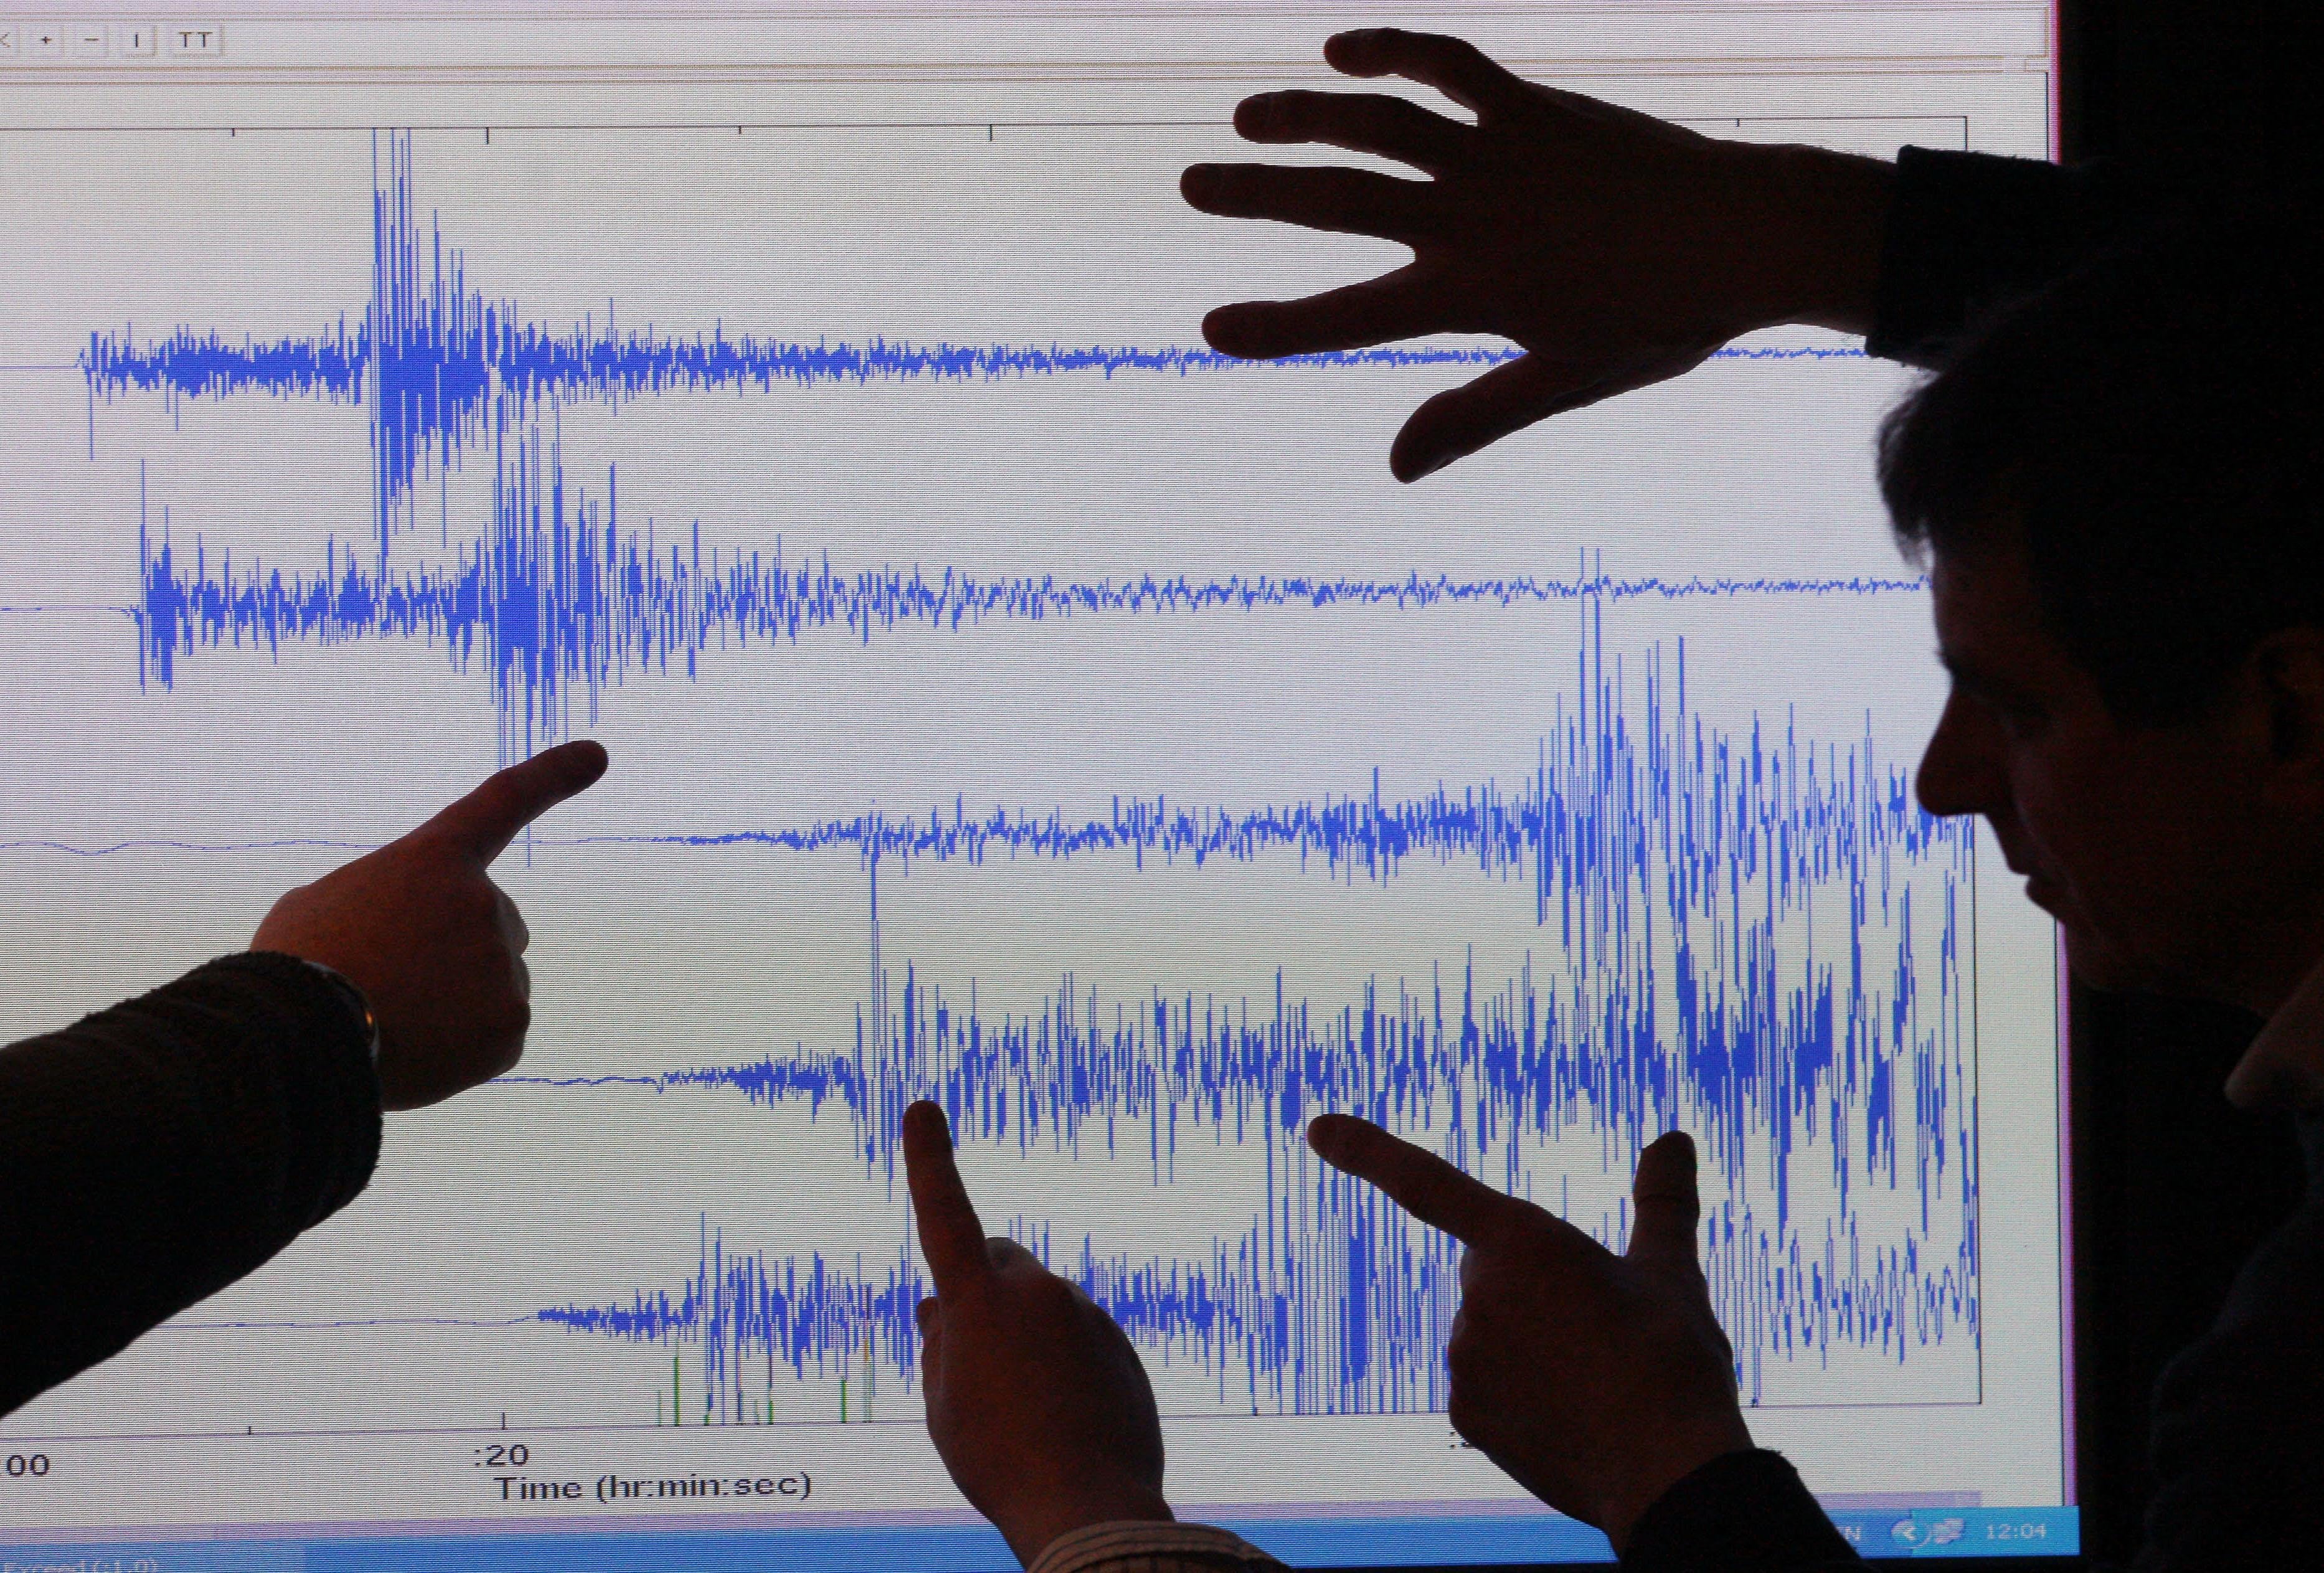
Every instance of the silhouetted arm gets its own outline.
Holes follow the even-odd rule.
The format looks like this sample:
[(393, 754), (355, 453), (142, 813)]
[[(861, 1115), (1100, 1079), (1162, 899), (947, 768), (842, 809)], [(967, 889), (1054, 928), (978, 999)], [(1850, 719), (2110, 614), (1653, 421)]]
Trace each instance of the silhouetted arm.
[(519, 1061), (531, 1017), (527, 927), (514, 903), (489, 878), (488, 866), (531, 820), (598, 780), (608, 760), (596, 743), (576, 741), (501, 770), (405, 836), (281, 897), (261, 922), (252, 952), (216, 961), (166, 987), (54, 1033), (0, 1051), (0, 1414), (117, 1351), (156, 1324), (247, 1274), (349, 1201), (366, 1183), (378, 1159), (382, 1110), (433, 1104), (504, 1072)]
[(0, 1049), (0, 1414), (118, 1352), (142, 1333), (250, 1272), (353, 1199), (369, 1180), (379, 1153), (382, 1107), (364, 1023), (348, 992), (318, 970), (288, 955), (248, 953), (212, 961), (175, 982), (54, 1033)]

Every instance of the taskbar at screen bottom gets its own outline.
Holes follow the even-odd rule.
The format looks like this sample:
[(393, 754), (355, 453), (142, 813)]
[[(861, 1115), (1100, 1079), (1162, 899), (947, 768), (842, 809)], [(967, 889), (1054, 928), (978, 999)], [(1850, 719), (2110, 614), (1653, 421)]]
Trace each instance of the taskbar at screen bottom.
[[(788, 1573), (857, 1573), (867, 1568), (911, 1568), (917, 1573), (1002, 1573), (1015, 1563), (999, 1535), (982, 1525), (655, 1531), (649, 1528), (438, 1534), (419, 1529), (396, 1534), (303, 1539), (294, 1536), (14, 1545), (0, 1532), (0, 1573), (399, 1573), (420, 1568), (457, 1568), (471, 1573), (622, 1573), (634, 1569), (784, 1569)], [(1298, 1568), (1402, 1568), (1609, 1563), (1615, 1559), (1603, 1535), (1575, 1520), (1543, 1515), (1247, 1518), (1228, 1513), (1217, 1521)], [(2080, 1550), (2077, 1508), (1938, 1507), (1838, 1511), (1831, 1516), (1843, 1536), (1866, 1557), (2065, 1557)]]

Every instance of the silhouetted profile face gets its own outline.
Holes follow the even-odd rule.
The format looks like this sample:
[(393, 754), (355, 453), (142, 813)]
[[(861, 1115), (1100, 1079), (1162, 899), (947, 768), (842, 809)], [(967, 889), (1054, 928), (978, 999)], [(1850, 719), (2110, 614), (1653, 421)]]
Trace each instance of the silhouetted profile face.
[(2153, 725), (2122, 722), (2109, 710), (2094, 678), (2046, 627), (2016, 527), (2001, 524), (1969, 546), (1936, 554), (1931, 571), (1939, 653), (1953, 678), (1950, 697), (1917, 772), (1918, 796), (1932, 814), (1984, 816), (2011, 869), (2025, 877), (2027, 897), (2058, 918), (2075, 974), (2094, 986), (2254, 1000), (2254, 967), (2282, 966), (2281, 934), (2292, 908), (2312, 909), (2317, 833), (2311, 810), (2303, 821), (2302, 771), (2285, 753), (2282, 710), (2247, 670), (2195, 719)]

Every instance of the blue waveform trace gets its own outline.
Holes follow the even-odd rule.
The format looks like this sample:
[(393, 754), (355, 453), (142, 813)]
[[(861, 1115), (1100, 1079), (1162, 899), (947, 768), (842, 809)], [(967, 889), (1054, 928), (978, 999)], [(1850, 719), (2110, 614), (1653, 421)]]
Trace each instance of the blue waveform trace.
[[(1205, 1373), (1228, 1407), (1311, 1413), (1441, 1404), (1438, 1358), (1454, 1294), (1451, 1247), (1305, 1163), (1301, 1130), (1327, 1108), (1360, 1113), (1425, 1141), (1471, 1172), (1564, 1208), (1572, 1175), (1625, 1181), (1645, 1144), (1667, 1127), (1692, 1130), (1725, 1194), (1709, 1208), (1699, 1244), (1746, 1394), (1757, 1402), (1782, 1369), (1858, 1356), (1897, 1366), (1978, 1333), (1976, 1105), (1964, 957), (1975, 841), (1969, 824), (1929, 817), (1868, 739), (1845, 750), (1760, 731), (1730, 740), (1695, 713), (1651, 658), (1633, 695), (1594, 639), (1584, 647), (1581, 699), (1545, 741), (1543, 771), (1505, 855), (1530, 858), (1555, 945), (1489, 978), (1475, 961), (1303, 992), (1279, 970), (1270, 996), (1225, 984), (1111, 995), (1071, 972), (1018, 1008), (994, 1005), (991, 985), (948, 989), (911, 960), (896, 974), (883, 957), (878, 859), (870, 863), (872, 966), (853, 1041), (642, 1075), (530, 1080), (534, 1086), (725, 1093), (842, 1118), (867, 1180), (895, 1194), (901, 1109), (923, 1095), (946, 1106), (958, 1139), (1049, 1164), (1137, 1164), (1154, 1185), (1218, 1184), (1222, 1162), (1255, 1186), (1249, 1228), (1190, 1255), (1102, 1248), (1090, 1237), (1065, 1253), (1073, 1274), (1151, 1348)], [(809, 1257), (732, 1259), (712, 1252), (686, 1287), (543, 1311), (549, 1321), (625, 1338), (703, 1340), (706, 1399), (724, 1391), (721, 1364), (770, 1348), (796, 1366), (821, 1348), (825, 1284), (848, 1318), (887, 1318), (878, 1337), (909, 1380), (908, 1301), (919, 1292), (908, 1255), (862, 1279)], [(1618, 1247), (1628, 1221), (1618, 1207), (1584, 1226)]]
[[(1701, 1245), (1716, 1308), (1736, 1345), (1738, 1379), (1757, 1403), (1773, 1366), (1857, 1348), (1898, 1364), (1950, 1337), (1978, 1338), (1975, 1183), (1947, 1173), (1971, 1161), (1947, 1083), (1960, 1077), (1959, 1043), (1883, 1044), (1876, 1019), (1840, 1020), (1830, 980), (1736, 1013), (1744, 1030), (1665, 1053), (1642, 1021), (1617, 1022), (1624, 1041), (1593, 1045), (1584, 1005), (1544, 995), (1528, 964), (1497, 993), (1463, 976), (1456, 1011), (1440, 981), (1421, 991), (1369, 981), (1358, 1007), (1292, 998), (1166, 998), (1110, 1012), (1068, 977), (1040, 1008), (1020, 1018), (952, 1006), (908, 970), (889, 1032), (862, 1031), (853, 1055), (798, 1055), (659, 1078), (659, 1086), (729, 1085), (761, 1100), (831, 1101), (854, 1109), (869, 1167), (895, 1166), (899, 1110), (918, 1095), (946, 1102), (959, 1139), (1096, 1160), (1085, 1140), (1151, 1164), (1157, 1184), (1187, 1183), (1181, 1147), (1207, 1135), (1210, 1146), (1264, 1149), (1263, 1195), (1247, 1229), (1195, 1256), (1103, 1250), (1084, 1235), (1074, 1256), (1057, 1264), (1147, 1347), (1214, 1379), (1221, 1405), (1253, 1412), (1333, 1413), (1442, 1407), (1441, 1351), (1457, 1300), (1457, 1245), (1406, 1221), (1364, 1189), (1306, 1163), (1298, 1134), (1314, 1113), (1354, 1111), (1445, 1148), (1447, 1155), (1520, 1191), (1554, 1160), (1626, 1172), (1646, 1140), (1669, 1123), (1702, 1130), (1730, 1194), (1709, 1208)], [(542, 1320), (632, 1340), (699, 1342), (706, 1406), (714, 1412), (742, 1403), (735, 1377), (767, 1352), (796, 1375), (846, 1373), (850, 1357), (882, 1348), (908, 1388), (917, 1355), (909, 1311), (926, 1288), (908, 1251), (870, 1280), (817, 1256), (726, 1260), (714, 1248), (678, 1292), (641, 1290), (613, 1303), (544, 1308)], [(1821, 1110), (1837, 1206), (1816, 1219), (1793, 1218), (1789, 1163)], [(1862, 1226), (1849, 1195), (1856, 1185), (1884, 1187), (1919, 1209), (1886, 1237)], [(1908, 1077), (1915, 1134), (1899, 1146), (1897, 1084)], [(1628, 1217), (1618, 1213), (1590, 1231), (1618, 1250)], [(1771, 1188), (1757, 1168), (1770, 1136), (1777, 1158)], [(1860, 1125), (1860, 1151), (1841, 1133)]]
[[(558, 412), (567, 406), (680, 393), (883, 382), (982, 382), (1065, 375), (1207, 374), (1259, 363), (1311, 369), (1498, 364), (1519, 353), (1503, 345), (1419, 345), (1335, 352), (1271, 363), (1241, 363), (1204, 347), (807, 341), (616, 327), (615, 308), (558, 328), (469, 286), (466, 254), (421, 213), (409, 132), (373, 137), (371, 293), (360, 314), (314, 335), (236, 338), (184, 325), (157, 338), (93, 331), (78, 362), (88, 391), (92, 455), (98, 402), (156, 394), (177, 414), (187, 400), (254, 395), (364, 406), (373, 453), (374, 545), (359, 552), (328, 533), (318, 565), (273, 566), (196, 543), (190, 566), (170, 543), (166, 509), (157, 549), (140, 469), (140, 678), (174, 687), (179, 661), (200, 648), (250, 643), (278, 658), (284, 643), (395, 638), (441, 641), (457, 669), (481, 659), (491, 678), (504, 760), (567, 734), (577, 693), (594, 720), (604, 687), (639, 671), (691, 676), (712, 647), (796, 639), (807, 629), (842, 629), (866, 641), (908, 624), (936, 628), (1092, 614), (1367, 606), (1406, 611), (1444, 604), (1515, 604), (1593, 595), (1614, 599), (1894, 593), (1919, 588), (1916, 577), (1427, 575), (980, 576), (956, 568), (856, 567), (704, 545), (699, 521), (671, 536), (622, 521), (613, 464), (599, 497), (567, 475)], [(492, 459), (490, 511), (472, 542), (441, 520), (449, 563), (401, 564), (392, 542), (410, 527), (417, 479), (457, 469), (480, 446)], [(1735, 346), (1720, 353), (1752, 361), (1850, 358), (1861, 352), (1825, 346)]]
[(779, 538), (771, 552), (706, 547), (698, 520), (668, 541), (650, 518), (641, 529), (622, 517), (618, 470), (609, 465), (602, 501), (568, 483), (557, 439), (534, 428), (516, 434), (501, 453), (487, 537), (445, 566), (402, 567), (368, 561), (328, 538), (319, 570), (289, 569), (210, 548), (198, 535), (189, 561), (171, 542), (165, 508), (158, 541), (140, 487), (140, 684), (175, 687), (180, 661), (204, 649), (250, 648), (279, 659), (283, 645), (411, 639), (442, 648), (458, 672), (480, 666), (491, 681), (504, 758), (520, 758), (570, 731), (576, 688), (593, 724), (604, 691), (639, 672), (695, 679), (713, 651), (795, 644), (807, 634), (840, 633), (864, 646), (908, 630), (951, 633), (995, 622), (1044, 623), (1086, 616), (1159, 617), (1363, 608), (1408, 613), (1448, 607), (1920, 594), (1926, 584), (1920, 575), (1615, 575), (1585, 565), (1573, 575), (1176, 575), (1064, 579), (1054, 575), (984, 576), (959, 567), (836, 567), (827, 554), (792, 559)]
[[(374, 520), (383, 566), (417, 479), (432, 466), (458, 467), (464, 449), (503, 428), (505, 419), (580, 400), (613, 403), (666, 394), (895, 382), (990, 382), (1057, 376), (1146, 374), (1184, 377), (1262, 368), (1300, 370), (1441, 367), (1487, 369), (1523, 354), (1506, 344), (1429, 344), (1358, 348), (1250, 363), (1203, 346), (922, 342), (875, 335), (860, 341), (727, 335), (723, 324), (693, 335), (618, 328), (615, 305), (563, 327), (528, 318), (514, 301), (470, 288), (464, 249), (448, 244), (434, 213), (422, 231), (410, 132), (373, 134), (371, 294), (360, 315), (313, 334), (239, 337), (186, 326), (141, 339), (133, 327), (94, 332), (77, 359), (94, 409), (124, 394), (161, 395), (175, 411), (185, 400), (254, 395), (367, 405), (374, 466)], [(1718, 356), (1749, 361), (1861, 360), (1861, 349), (1832, 345), (1728, 345)]]
[[(1441, 867), (1471, 866), (1488, 878), (1525, 887), (1534, 898), (1536, 924), (1547, 924), (1558, 887), (1554, 869), (1557, 844), (1573, 834), (1569, 775), (1562, 770), (1553, 784), (1546, 737), (1536, 775), (1512, 791), (1493, 780), (1395, 798), (1384, 797), (1376, 768), (1370, 792), (1238, 810), (1221, 805), (1173, 804), (1167, 796), (1114, 800), (1104, 818), (1001, 808), (972, 818), (963, 798), (922, 814), (881, 811), (792, 826), (724, 832), (591, 834), (570, 838), (571, 844), (673, 846), (700, 849), (761, 848), (798, 854), (839, 850), (854, 853), (864, 865), (959, 862), (979, 866), (998, 857), (1068, 860), (1122, 854), (1141, 872), (1151, 859), (1167, 865), (1228, 860), (1249, 863), (1280, 853), (1341, 880), (1387, 884), (1416, 858)], [(1910, 792), (1901, 775), (1886, 785), (1901, 805)], [(1907, 818), (1899, 834), (1935, 833)]]
[[(1416, 860), (1440, 868), (1466, 867), (1502, 883), (1521, 887), (1534, 901), (1536, 923), (1546, 923), (1554, 885), (1543, 852), (1570, 832), (1565, 777), (1552, 782), (1545, 736), (1535, 774), (1508, 786), (1494, 779), (1396, 796), (1383, 792), (1380, 770), (1373, 768), (1369, 791), (1282, 801), (1248, 809), (1171, 797), (1114, 796), (1102, 814), (996, 806), (972, 815), (963, 796), (923, 813), (881, 809), (788, 824), (723, 831), (607, 832), (534, 836), (536, 852), (567, 847), (632, 847), (761, 851), (801, 856), (838, 851), (861, 863), (908, 869), (915, 863), (984, 865), (999, 860), (1069, 862), (1119, 858), (1140, 873), (1151, 865), (1203, 867), (1222, 860), (1252, 864), (1279, 856), (1342, 882), (1388, 885)], [(304, 849), (368, 852), (383, 842), (301, 836), (226, 842), (145, 837), (87, 845), (46, 839), (0, 841), (0, 851), (47, 851), (89, 859), (140, 851), (228, 854)], [(1900, 777), (1889, 787), (1900, 796), (1908, 789)]]

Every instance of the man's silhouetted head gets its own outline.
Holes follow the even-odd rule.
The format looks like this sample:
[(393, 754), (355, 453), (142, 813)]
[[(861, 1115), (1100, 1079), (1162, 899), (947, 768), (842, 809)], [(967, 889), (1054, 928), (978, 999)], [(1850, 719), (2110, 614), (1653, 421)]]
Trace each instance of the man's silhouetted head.
[(2324, 950), (2324, 460), (2312, 240), (2281, 228), (2255, 226), (2208, 236), (2178, 236), (2104, 260), (1999, 318), (1895, 413), (1882, 436), (1881, 478), (1898, 537), (1931, 570), (1940, 648), (1955, 685), (1919, 774), (1922, 800), (1933, 814), (1982, 814), (2032, 897), (2060, 918), (2075, 970), (2094, 983), (2208, 995), (2270, 1009)]

